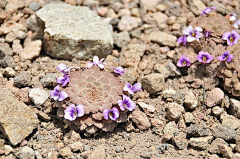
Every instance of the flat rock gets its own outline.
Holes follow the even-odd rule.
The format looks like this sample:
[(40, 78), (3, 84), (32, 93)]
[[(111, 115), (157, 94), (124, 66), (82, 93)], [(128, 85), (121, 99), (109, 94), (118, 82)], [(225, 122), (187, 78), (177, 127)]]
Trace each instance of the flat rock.
[(138, 102), (137, 104), (145, 111), (153, 113), (154, 111), (155, 113), (155, 107), (153, 105), (149, 105), (143, 102)]
[(34, 129), (38, 126), (39, 121), (36, 114), (35, 114), (33, 110), (22, 102), (17, 99), (11, 91), (5, 88), (1, 88), (3, 89), (0, 89), (0, 110), (1, 108), (0, 115), (0, 126), (1, 132), (7, 137), (12, 145), (17, 145), (29, 135), (32, 133), (33, 129)]
[(230, 106), (230, 113), (234, 116), (240, 119), (240, 101), (232, 98), (230, 100), (231, 105)]
[(207, 136), (209, 134), (209, 130), (205, 122), (201, 121), (203, 122), (200, 122), (200, 124), (194, 124), (187, 128), (187, 131), (188, 135), (196, 137), (200, 137)]
[(130, 117), (132, 120), (140, 130), (146, 130), (150, 128), (151, 126), (151, 124), (146, 114), (141, 111), (137, 109), (133, 111)]
[(141, 22), (141, 18), (137, 17), (127, 16), (123, 16), (119, 22), (118, 25), (118, 29), (122, 31), (130, 31), (134, 29), (135, 28), (137, 28), (142, 21)]
[(47, 99), (48, 99), (49, 95), (50, 94), (46, 91), (40, 88), (32, 88), (31, 90), (30, 88), (29, 95), (29, 96), (32, 102), (36, 105), (40, 105), (44, 104)]
[(213, 137), (214, 136), (208, 136), (206, 137), (191, 138), (190, 139), (190, 143), (189, 143), (192, 147), (203, 150), (207, 148), (208, 144), (212, 141)]
[(57, 58), (62, 59), (66, 59), (70, 60), (74, 58), (83, 60), (92, 59), (93, 55), (98, 55), (100, 58), (105, 57), (110, 53), (113, 47), (113, 34), (112, 27), (108, 24), (103, 22), (99, 16), (91, 11), (88, 7), (73, 6), (68, 4), (60, 3), (51, 3), (46, 5), (41, 9), (36, 12), (36, 14), (41, 21), (41, 22), (46, 25), (41, 27), (44, 28), (44, 36), (46, 52), (51, 56)]
[(215, 124), (212, 127), (212, 132), (214, 137), (219, 138), (221, 138), (225, 140), (226, 141), (234, 141), (236, 138), (236, 132), (232, 126), (231, 125)]
[(217, 105), (221, 103), (224, 97), (224, 92), (219, 88), (215, 88), (210, 91), (206, 92), (206, 104), (208, 107), (212, 107)]
[(171, 103), (168, 103), (167, 106), (167, 110), (168, 108), (166, 116), (169, 120), (174, 120), (174, 121), (178, 120), (184, 111), (184, 107), (178, 104), (179, 103), (174, 103), (175, 102)]
[(222, 145), (228, 145), (224, 140), (220, 138), (216, 138), (211, 144), (208, 149), (208, 151), (212, 153), (213, 154), (220, 154), (220, 149), (218, 148)]
[(142, 88), (148, 92), (148, 93), (153, 94), (161, 90), (162, 90), (163, 87), (165, 82), (164, 76), (158, 73), (151, 73), (151, 74), (144, 76), (142, 80)]
[(177, 37), (173, 35), (163, 32), (159, 31), (155, 31), (151, 33), (149, 37), (150, 41), (158, 43), (160, 45), (168, 46), (173, 47), (177, 44), (176, 43)]

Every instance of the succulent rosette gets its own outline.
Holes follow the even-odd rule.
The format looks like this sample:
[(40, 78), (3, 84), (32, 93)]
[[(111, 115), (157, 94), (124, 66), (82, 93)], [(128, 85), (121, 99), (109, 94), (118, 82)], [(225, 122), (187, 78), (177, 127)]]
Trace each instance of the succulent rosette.
[(109, 72), (104, 69), (107, 65), (103, 61), (104, 59), (99, 60), (98, 56), (94, 56), (93, 61), (87, 64), (86, 69), (81, 69), (74, 67), (67, 68), (64, 64), (61, 64), (56, 68), (65, 75), (62, 77), (57, 78), (57, 83), (61, 85), (59, 85), (51, 92), (51, 96), (54, 100), (59, 101), (57, 105), (59, 108), (57, 114), (60, 118), (64, 119), (64, 121), (70, 128), (75, 130), (79, 130), (88, 134), (95, 134), (98, 130), (102, 130), (107, 132), (112, 131), (116, 127), (118, 123), (127, 121), (127, 115), (129, 111), (133, 111), (135, 109), (136, 105), (127, 94), (132, 94), (136, 92), (141, 91), (141, 86), (138, 82), (132, 86), (131, 84), (127, 83), (126, 84), (118, 77), (124, 74), (124, 69), (121, 67), (109, 67), (113, 69), (113, 72)]

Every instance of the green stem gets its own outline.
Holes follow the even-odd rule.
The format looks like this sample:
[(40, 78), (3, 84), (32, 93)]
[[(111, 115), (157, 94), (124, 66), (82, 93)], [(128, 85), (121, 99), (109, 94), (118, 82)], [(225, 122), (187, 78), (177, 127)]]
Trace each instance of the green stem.
[(205, 81), (203, 79), (203, 101), (202, 105), (204, 105), (205, 101)]

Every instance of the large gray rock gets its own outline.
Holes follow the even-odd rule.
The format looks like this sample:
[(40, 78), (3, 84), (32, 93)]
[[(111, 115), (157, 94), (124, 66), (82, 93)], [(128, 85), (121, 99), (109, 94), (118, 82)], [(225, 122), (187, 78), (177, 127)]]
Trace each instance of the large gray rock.
[(10, 143), (14, 146), (18, 144), (28, 136), (32, 133), (33, 129), (35, 129), (37, 126), (39, 122), (37, 115), (35, 114), (33, 110), (22, 102), (17, 99), (13, 93), (9, 90), (5, 88), (1, 88), (0, 91), (0, 129), (3, 134), (9, 139)]
[(75, 58), (83, 60), (90, 59), (95, 55), (97, 55), (101, 58), (102, 57), (106, 57), (111, 51), (113, 47), (113, 34), (112, 27), (108, 24), (103, 22), (98, 15), (94, 13), (87, 7), (73, 6), (68, 4), (60, 3), (50, 3), (38, 11), (37, 10), (36, 14), (42, 23), (42, 28), (44, 28), (44, 39), (46, 52), (51, 56), (56, 58), (63, 59), (71, 59)]

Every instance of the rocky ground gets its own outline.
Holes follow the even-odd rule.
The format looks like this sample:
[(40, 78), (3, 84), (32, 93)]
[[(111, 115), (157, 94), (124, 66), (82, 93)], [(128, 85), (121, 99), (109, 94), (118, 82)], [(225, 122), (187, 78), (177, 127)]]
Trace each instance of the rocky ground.
[[(240, 4), (238, 0), (177, 0), (65, 0), (64, 3), (76, 6), (87, 6), (91, 8), (80, 11), (70, 9), (70, 17), (64, 16), (61, 11), (67, 10), (69, 6), (52, 8), (41, 12), (41, 8), (47, 4), (57, 0), (0, 0), (0, 126), (0, 159), (6, 159), (18, 158), (22, 159), (61, 158), (121, 159), (146, 158), (184, 158), (188, 159), (203, 158), (215, 159), (222, 158), (229, 158), (240, 159), (240, 98), (225, 90), (223, 86), (223, 79), (216, 77), (213, 85), (206, 87), (206, 95), (205, 104), (202, 104), (203, 98), (203, 82), (199, 79), (188, 79), (183, 70), (179, 69), (176, 65), (177, 50), (179, 46), (176, 42), (177, 38), (182, 35), (182, 30), (196, 17), (200, 15), (202, 10), (208, 6), (216, 6), (217, 12), (223, 15), (234, 13), (238, 14)], [(95, 55), (104, 57), (107, 64), (114, 67), (123, 66), (126, 72), (122, 79), (132, 84), (139, 81), (142, 85), (143, 91), (134, 94), (133, 99), (138, 106), (128, 117), (128, 122), (119, 124), (111, 133), (101, 132), (90, 137), (69, 129), (57, 116), (57, 109), (49, 96), (50, 92), (56, 85), (56, 78), (62, 75), (55, 69), (61, 62), (69, 66), (85, 67), (87, 62)], [(48, 34), (43, 34), (42, 26), (48, 30)], [(79, 50), (82, 54), (74, 54), (72, 50)], [(81, 36), (75, 36), (77, 32), (81, 32)], [(62, 37), (65, 36), (72, 36), (68, 39)], [(86, 23), (90, 26), (80, 25)]]

